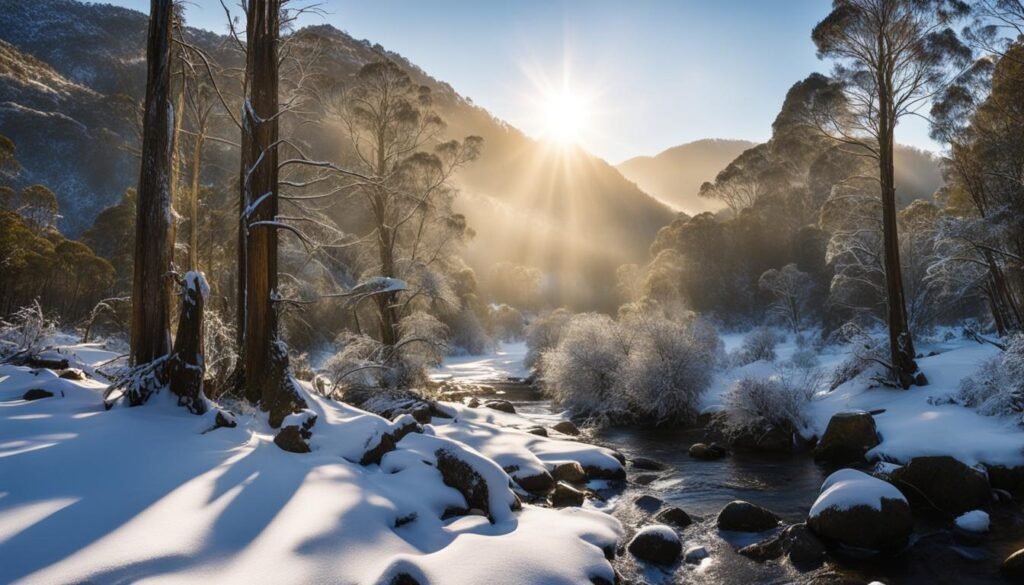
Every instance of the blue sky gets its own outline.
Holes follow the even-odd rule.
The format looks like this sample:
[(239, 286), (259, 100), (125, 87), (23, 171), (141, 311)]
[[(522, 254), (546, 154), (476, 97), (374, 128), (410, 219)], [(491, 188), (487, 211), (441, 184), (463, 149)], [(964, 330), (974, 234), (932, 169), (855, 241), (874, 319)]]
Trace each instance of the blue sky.
[[(537, 137), (546, 132), (545, 110), (554, 87), (560, 93), (564, 78), (567, 93), (584, 96), (589, 111), (579, 138), (588, 149), (614, 163), (636, 155), (651, 154), (688, 141), (709, 137), (766, 140), (787, 88), (813, 71), (828, 72), (832, 64), (817, 60), (809, 30), (830, 10), (829, 0), (488, 0), (322, 0), (323, 15), (309, 15), (300, 24), (327, 23), (400, 53), (492, 113)], [(191, 25), (219, 32), (226, 30), (223, 11), (218, 0), (190, 0), (187, 17)], [(927, 125), (919, 119), (907, 119), (898, 130), (898, 141), (934, 151), (939, 147), (927, 137)], [(147, 12), (149, 0), (107, 0)]]

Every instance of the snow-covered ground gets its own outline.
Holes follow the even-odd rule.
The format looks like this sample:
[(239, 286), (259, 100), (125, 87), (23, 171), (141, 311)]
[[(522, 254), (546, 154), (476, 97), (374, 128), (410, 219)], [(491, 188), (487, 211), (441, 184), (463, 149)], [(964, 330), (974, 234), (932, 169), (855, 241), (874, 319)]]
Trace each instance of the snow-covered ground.
[[(502, 466), (512, 464), (538, 471), (565, 460), (616, 468), (620, 465), (607, 450), (567, 440), (549, 439), (502, 426), (530, 426), (527, 419), (495, 411), (449, 405), (456, 418), (427, 425), (423, 434), (409, 434), (378, 465), (362, 466), (354, 462), (381, 433), (394, 429), (391, 421), (306, 392), (310, 407), (318, 416), (311, 454), (286, 453), (274, 445), (264, 417), (240, 412), (238, 428), (210, 430), (213, 416), (194, 417), (162, 395), (143, 407), (102, 409), (100, 382), (62, 380), (51, 371), (0, 365), (0, 577), (1, 583), (320, 583), (385, 584), (404, 571), (423, 584), (537, 583), (572, 584), (615, 578), (603, 551), (622, 538), (619, 523), (604, 513), (581, 508), (549, 509), (524, 504), (520, 512), (509, 511), (512, 495)], [(461, 493), (446, 485), (431, 460), (439, 447), (456, 451), (488, 480), (493, 523), (481, 515), (441, 519), (447, 508), (467, 506)], [(115, 356), (95, 346), (74, 351), (88, 366)], [(56, 397), (28, 402), (20, 399), (28, 389), (52, 391)]]
[(524, 364), (527, 348), (525, 342), (516, 342), (508, 343), (502, 342), (496, 351), (482, 355), (448, 356), (440, 367), (431, 370), (431, 379), (438, 381), (453, 379), (473, 383), (500, 381), (509, 378), (526, 378), (529, 374)]
[[(1000, 352), (994, 346), (956, 338), (952, 341), (919, 344), (918, 352), (937, 354), (917, 359), (918, 365), (928, 378), (929, 385), (903, 390), (873, 386), (861, 378), (854, 379), (829, 392), (821, 392), (810, 405), (812, 431), (820, 438), (833, 414), (848, 410), (886, 410), (875, 418), (882, 442), (867, 456), (888, 461), (905, 462), (916, 456), (950, 455), (969, 465), (983, 463), (1013, 466), (1024, 465), (1024, 431), (1015, 420), (980, 415), (973, 409), (956, 404), (941, 404), (942, 399), (957, 393), (961, 380), (975, 373), (980, 364)], [(724, 393), (743, 376), (771, 376), (775, 370), (775, 364), (759, 361), (742, 367), (727, 370), (719, 374), (702, 400), (702, 408), (714, 410), (722, 407)], [(823, 371), (829, 372), (848, 356), (842, 348), (826, 348), (818, 357)], [(791, 333), (785, 342), (778, 344), (776, 364), (789, 359), (797, 349)], [(741, 346), (744, 334), (730, 334), (722, 337), (728, 351)]]

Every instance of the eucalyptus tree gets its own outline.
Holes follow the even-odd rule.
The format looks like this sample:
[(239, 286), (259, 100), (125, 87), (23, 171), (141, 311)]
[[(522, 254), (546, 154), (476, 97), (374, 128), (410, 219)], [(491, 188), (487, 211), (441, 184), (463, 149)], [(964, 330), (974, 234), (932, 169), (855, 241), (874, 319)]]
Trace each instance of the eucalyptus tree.
[(891, 360), (888, 366), (893, 382), (904, 388), (927, 381), (918, 371), (912, 337), (909, 329), (900, 261), (894, 164), (895, 132), (899, 120), (915, 113), (949, 82), (970, 59), (970, 51), (960, 41), (951, 26), (955, 20), (966, 16), (970, 6), (959, 0), (833, 0), (833, 10), (813, 29), (812, 36), (820, 58), (835, 59), (834, 77), (840, 84), (840, 90), (821, 99), (812, 117), (817, 127), (856, 154), (876, 160), (881, 204), (887, 323)]

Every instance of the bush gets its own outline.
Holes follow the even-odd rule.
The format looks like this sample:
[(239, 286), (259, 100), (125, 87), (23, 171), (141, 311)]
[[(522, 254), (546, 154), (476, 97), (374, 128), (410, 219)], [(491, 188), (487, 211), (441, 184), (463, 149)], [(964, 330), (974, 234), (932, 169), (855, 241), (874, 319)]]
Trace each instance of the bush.
[(47, 339), (57, 333), (57, 321), (46, 314), (37, 300), (31, 304), (23, 307), (14, 313), (6, 320), (0, 320), (0, 359), (6, 359), (19, 353), (29, 358), (42, 350)]
[(810, 349), (798, 349), (793, 354), (789, 362), (796, 368), (807, 370), (815, 368), (819, 365), (819, 361), (817, 353)]
[(977, 409), (979, 413), (988, 416), (1010, 416), (1020, 417), (1024, 409), (1024, 335), (1018, 334), (1008, 340), (1005, 351), (998, 356), (981, 363), (975, 374), (961, 381), (957, 399), (960, 403)]
[(721, 342), (715, 329), (705, 322), (691, 318), (681, 322), (658, 318), (644, 318), (629, 320), (624, 326), (636, 333), (637, 337), (620, 372), (620, 382), (627, 395), (633, 413), (643, 419), (659, 424), (678, 421), (692, 421), (699, 412), (699, 400), (710, 384), (721, 347)]
[(525, 331), (525, 321), (521, 312), (517, 309), (506, 304), (501, 304), (490, 307), (489, 312), (489, 318), (493, 334), (496, 338), (506, 342), (516, 341), (522, 339)]
[(733, 360), (735, 366), (743, 366), (761, 360), (770, 362), (774, 362), (776, 358), (775, 346), (777, 345), (778, 339), (775, 333), (767, 327), (760, 327), (751, 331), (744, 340), (742, 346), (736, 353)]
[(613, 412), (625, 410), (627, 405), (623, 393), (618, 389), (619, 371), (629, 352), (629, 343), (618, 324), (607, 315), (589, 313), (572, 316), (561, 335), (557, 346), (544, 352), (541, 361), (541, 367), (546, 388), (556, 403), (571, 410), (574, 416), (597, 417)]
[(449, 352), (454, 355), (482, 355), (495, 348), (496, 344), (494, 340), (487, 332), (473, 311), (468, 309), (464, 309), (449, 318), (451, 335)]
[(539, 315), (529, 325), (526, 330), (526, 337), (527, 353), (524, 360), (526, 367), (531, 370), (539, 370), (541, 366), (541, 356), (547, 351), (557, 346), (565, 329), (573, 317), (571, 313), (564, 309), (559, 309)]
[(805, 433), (809, 427), (807, 409), (823, 379), (818, 371), (799, 370), (792, 367), (780, 367), (775, 374), (767, 378), (755, 377), (746, 377), (738, 381), (724, 396), (727, 431), (734, 434), (762, 431), (769, 427), (783, 428)]

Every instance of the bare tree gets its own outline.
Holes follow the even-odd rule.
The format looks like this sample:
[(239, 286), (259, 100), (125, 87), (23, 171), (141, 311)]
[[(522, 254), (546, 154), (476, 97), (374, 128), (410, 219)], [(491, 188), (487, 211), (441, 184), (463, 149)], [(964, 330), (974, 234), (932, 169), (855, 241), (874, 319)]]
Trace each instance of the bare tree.
[(819, 129), (858, 154), (877, 160), (881, 195), (887, 319), (891, 357), (891, 376), (902, 388), (927, 381), (918, 372), (912, 338), (908, 325), (900, 263), (894, 169), (895, 127), (900, 119), (915, 112), (949, 81), (951, 63), (966, 63), (970, 55), (949, 26), (950, 21), (966, 14), (968, 6), (960, 0), (833, 0), (833, 11), (814, 28), (812, 35), (820, 56), (837, 60), (834, 74), (843, 90), (831, 100), (823, 99), (813, 118)]
[(789, 324), (794, 333), (799, 333), (806, 316), (806, 306), (814, 286), (813, 280), (809, 274), (799, 270), (795, 264), (788, 264), (780, 269), (771, 269), (763, 273), (759, 280), (759, 287), (773, 296), (772, 310)]

